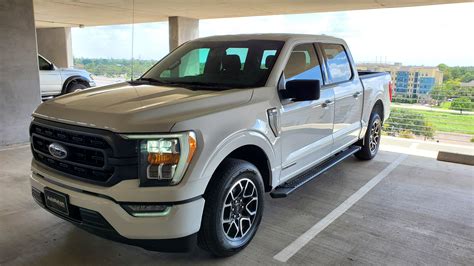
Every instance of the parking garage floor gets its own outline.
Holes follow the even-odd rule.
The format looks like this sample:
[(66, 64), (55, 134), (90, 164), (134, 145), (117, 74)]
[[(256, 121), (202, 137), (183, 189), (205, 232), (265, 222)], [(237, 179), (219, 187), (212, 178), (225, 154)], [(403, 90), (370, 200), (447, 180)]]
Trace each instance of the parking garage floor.
[[(244, 251), (230, 258), (217, 259), (199, 249), (187, 254), (171, 254), (152, 252), (102, 239), (81, 230), (38, 207), (31, 197), (28, 176), (31, 157), (28, 145), (18, 146), (0, 151), (0, 265), (132, 264), (229, 264), (240, 265), (267, 264), (282, 264), (279, 254), (290, 249), (295, 254), (286, 257), (287, 264), (435, 264), (439, 265), (458, 264), (472, 264), (474, 260), (474, 167), (438, 161), (428, 155), (432, 152), (417, 149), (413, 143), (399, 145), (400, 149), (391, 149), (393, 142), (385, 146), (374, 160), (365, 163), (351, 157), (287, 198), (277, 199), (266, 198), (263, 221), (255, 238)], [(349, 205), (347, 201), (362, 190), (364, 194)], [(321, 223), (325, 224), (317, 234), (313, 229)], [(296, 239), (305, 240), (303, 245), (293, 244)], [(365, 189), (371, 183), (374, 188)], [(375, 178), (380, 183), (372, 183)]]

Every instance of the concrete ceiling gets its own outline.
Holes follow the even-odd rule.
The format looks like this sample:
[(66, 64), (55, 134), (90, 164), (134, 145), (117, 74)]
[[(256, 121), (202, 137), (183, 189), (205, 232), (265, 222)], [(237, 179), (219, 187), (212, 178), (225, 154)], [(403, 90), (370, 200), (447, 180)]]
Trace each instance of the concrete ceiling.
[[(135, 12), (134, 19), (135, 23), (166, 21), (171, 16), (181, 16), (200, 19), (271, 15), (307, 13), (367, 9), (404, 7), (465, 2), (473, 2), (468, 0), (335, 0), (205, 0), (135, 0)], [(89, 26), (120, 24), (128, 24), (132, 23), (133, 0), (34, 0), (36, 27), (76, 27), (80, 25)]]

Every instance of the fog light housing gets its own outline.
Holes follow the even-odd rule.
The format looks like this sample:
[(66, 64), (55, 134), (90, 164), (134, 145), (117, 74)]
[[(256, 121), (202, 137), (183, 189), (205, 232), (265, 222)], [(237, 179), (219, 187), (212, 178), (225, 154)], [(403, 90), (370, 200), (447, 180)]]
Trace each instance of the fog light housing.
[(165, 216), (169, 214), (171, 210), (171, 206), (156, 204), (158, 205), (152, 204), (122, 204), (122, 207), (131, 215), (135, 217), (158, 217)]

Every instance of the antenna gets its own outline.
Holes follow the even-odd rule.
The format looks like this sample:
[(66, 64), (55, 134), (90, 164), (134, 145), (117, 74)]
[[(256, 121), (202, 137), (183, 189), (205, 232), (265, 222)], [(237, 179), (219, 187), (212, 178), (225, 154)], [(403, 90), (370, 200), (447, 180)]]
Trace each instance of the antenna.
[(132, 0), (132, 35), (131, 52), (131, 75), (130, 79), (132, 82), (134, 75), (134, 27), (135, 21), (134, 17), (135, 11), (135, 0)]

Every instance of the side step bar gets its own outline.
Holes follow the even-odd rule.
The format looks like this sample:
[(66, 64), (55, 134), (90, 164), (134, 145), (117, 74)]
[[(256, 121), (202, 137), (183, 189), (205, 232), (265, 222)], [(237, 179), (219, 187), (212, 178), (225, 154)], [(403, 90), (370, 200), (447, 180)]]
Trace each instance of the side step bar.
[(340, 162), (355, 153), (362, 148), (358, 146), (352, 146), (347, 149), (337, 154), (320, 164), (304, 172), (284, 183), (276, 187), (269, 195), (273, 198), (280, 198), (287, 197), (288, 195), (308, 182), (314, 179)]

